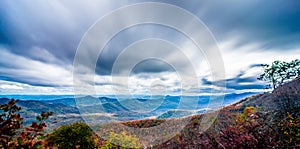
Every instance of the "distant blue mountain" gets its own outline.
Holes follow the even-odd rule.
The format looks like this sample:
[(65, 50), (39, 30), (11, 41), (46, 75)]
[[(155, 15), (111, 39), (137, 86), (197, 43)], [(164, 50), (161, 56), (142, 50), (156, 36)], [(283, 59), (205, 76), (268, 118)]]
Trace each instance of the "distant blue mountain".
[[(17, 105), (23, 107), (21, 108), (28, 110), (26, 111), (31, 111), (36, 113), (40, 113), (43, 111), (51, 111), (56, 112), (61, 114), (74, 113), (79, 113), (77, 109), (60, 103), (54, 104), (49, 103), (41, 101), (31, 100), (19, 100), (17, 103)], [(8, 103), (7, 102), (11, 99), (5, 98), (0, 98), (0, 104)]]
[(44, 102), (54, 104), (63, 104), (63, 105), (75, 107), (76, 106), (76, 102), (74, 98), (61, 98), (63, 99), (58, 99), (43, 101)]
[(74, 98), (74, 95), (0, 95), (0, 98), (10, 98), (8, 99), (12, 98), (24, 100), (40, 100), (38, 101), (51, 100), (59, 99), (70, 98)]
[[(135, 99), (129, 96), (127, 97), (123, 95), (121, 99), (117, 99), (112, 96), (110, 97), (98, 97), (88, 96), (77, 98), (76, 99), (72, 96), (44, 96), (39, 95), (37, 96), (33, 95), (30, 101), (30, 95), (22, 96), (21, 95), (17, 96), (10, 95), (10, 96), (7, 95), (4, 97), (17, 98), (21, 100), (17, 104), (23, 108), (22, 112), (25, 117), (29, 118), (34, 119), (37, 114), (43, 111), (52, 111), (56, 114), (53, 116), (55, 121), (59, 124), (71, 123), (82, 119), (80, 114), (100, 113), (113, 114), (116, 119), (123, 121), (127, 120), (131, 120), (142, 119), (152, 117), (162, 118), (166, 118), (183, 117), (195, 114), (200, 114), (208, 111), (202, 109), (206, 109), (210, 101), (210, 96), (187, 96), (183, 97), (177, 96), (165, 96), (167, 97), (156, 96), (152, 97), (153, 99), (149, 96), (140, 97)], [(135, 103), (130, 100), (136, 100), (140, 102), (146, 102), (150, 100), (158, 100), (162, 103), (152, 111), (143, 113), (138, 113), (130, 110), (125, 107), (120, 103)], [(245, 93), (241, 94), (228, 94), (224, 96), (224, 100), (223, 104), (224, 106), (235, 102), (245, 97), (255, 94), (256, 93)], [(0, 97), (0, 104), (6, 103), (10, 99)], [(132, 105), (133, 108), (135, 105)], [(21, 98), (25, 97), (25, 99)], [(58, 97), (62, 97), (58, 99)]]

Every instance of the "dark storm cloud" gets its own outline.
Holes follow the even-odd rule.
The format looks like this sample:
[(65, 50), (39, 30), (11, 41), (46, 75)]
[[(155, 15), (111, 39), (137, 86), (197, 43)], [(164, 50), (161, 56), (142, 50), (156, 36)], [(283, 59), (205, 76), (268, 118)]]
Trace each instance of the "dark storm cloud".
[(9, 81), (16, 82), (20, 83), (29, 84), (33, 86), (48, 87), (63, 87), (63, 86), (55, 84), (54, 84), (47, 82), (41, 82), (41, 80), (35, 80), (37, 79), (33, 77), (31, 78), (19, 78), (15, 76), (13, 77), (6, 77), (0, 76), (0, 80)]
[[(72, 63), (76, 48), (79, 41), (84, 32), (84, 24), (75, 24), (75, 21), (71, 18), (63, 20), (64, 14), (59, 15), (60, 12), (55, 12), (56, 8), (52, 8), (54, 12), (50, 12), (51, 6), (44, 10), (41, 10), (42, 8), (37, 7), (21, 2), (21, 4), (17, 5), (12, 2), (8, 1), (4, 1), (1, 5), (1, 14), (5, 14), (7, 16), (1, 16), (1, 21), (3, 18), (2, 30), (1, 36), (5, 39), (2, 44), (7, 45), (12, 52), (27, 57), (34, 59), (29, 51), (34, 47), (38, 47), (46, 50), (53, 55), (59, 59), (68, 63)], [(67, 21), (71, 21), (68, 24)]]
[[(226, 84), (226, 88), (229, 89), (239, 90), (250, 89), (265, 89), (266, 87), (265, 85), (259, 84), (254, 83), (256, 82), (256, 78), (254, 77), (249, 77), (251, 78), (246, 78), (242, 79), (236, 78), (227, 79), (225, 80)], [(214, 82), (208, 80), (204, 78), (201, 80), (204, 85), (209, 85), (218, 84), (218, 81)], [(249, 84), (243, 84), (241, 83), (251, 83)]]
[(102, 83), (94, 82), (96, 83), (92, 82), (90, 82), (97, 86), (106, 86), (113, 85), (117, 86), (126, 87), (125, 85), (117, 83), (105, 82), (100, 82)]
[(156, 60), (145, 60), (147, 61), (143, 61), (136, 65), (136, 66), (132, 71), (132, 73), (136, 74), (139, 73), (143, 73), (145, 72), (154, 73), (167, 72), (176, 71), (171, 68), (173, 67), (171, 67), (167, 64), (163, 62)]
[[(251, 77), (247, 77), (243, 78), (240, 76), (242, 76), (246, 73), (245, 72), (241, 72), (241, 73), (232, 78), (231, 78), (224, 80), (226, 83), (226, 88), (229, 89), (239, 90), (250, 89), (265, 89), (266, 87), (266, 85), (264, 84), (258, 83), (257, 78), (256, 76)], [(202, 84), (207, 85), (214, 85), (218, 86), (218, 82), (220, 81), (209, 81), (208, 79), (204, 78), (202, 79), (201, 80)]]
[[(266, 87), (266, 85), (259, 82), (258, 83), (257, 76), (243, 77), (247, 72), (248, 71), (240, 71), (237, 75), (231, 78), (224, 80), (226, 83), (226, 88), (229, 89), (237, 90), (252, 89), (265, 89)], [(213, 85), (220, 86), (217, 84), (221, 81), (210, 81), (206, 78), (202, 78), (204, 79), (201, 79), (202, 84), (207, 85)], [(247, 70), (250, 70), (254, 68), (261, 67), (261, 64), (253, 64), (249, 66)]]
[[(180, 41), (189, 40), (184, 35), (171, 28), (164, 26), (156, 24), (143, 24), (141, 25), (136, 25), (132, 27), (126, 29), (115, 35), (112, 39), (103, 50), (99, 58), (97, 63), (96, 72), (101, 75), (110, 75), (112, 70), (113, 64), (121, 52), (125, 51), (126, 48), (132, 44), (148, 38), (155, 38), (170, 41), (174, 43), (178, 43)], [(147, 64), (142, 63), (135, 69), (133, 73), (139, 73), (148, 72), (153, 73), (157, 72), (170, 71), (171, 69), (167, 64), (163, 64), (163, 62), (155, 61), (152, 60), (145, 63)], [(144, 53), (143, 49), (136, 49), (136, 52), (131, 55), (133, 57), (140, 54)], [(173, 53), (167, 53), (163, 50), (159, 51), (159, 55), (169, 56)], [(131, 61), (133, 59), (129, 56), (127, 61)], [(125, 70), (129, 68), (124, 67)], [(155, 48), (154, 50), (158, 51)]]
[[(235, 35), (241, 36), (238, 46), (250, 42), (263, 42), (266, 49), (274, 47), (293, 47), (298, 45), (300, 37), (300, 1), (296, 0), (291, 0), (288, 2), (281, 0), (275, 0), (271, 2), (266, 0), (236, 1), (232, 0), (218, 1), (205, 0), (203, 1), (176, 1), (172, 2), (168, 1), (164, 1), (180, 6), (196, 14), (209, 28), (216, 35), (217, 39), (223, 40), (231, 37)], [(48, 9), (44, 4), (41, 8), (31, 6), (22, 1), (17, 7), (13, 2), (7, 1), (1, 1), (1, 27), (0, 32), (2, 44), (6, 44), (13, 47), (13, 51), (20, 54), (26, 55), (26, 50), (33, 46), (37, 46), (46, 49), (55, 56), (72, 63), (76, 48), (83, 34), (94, 21), (104, 13), (92, 16), (84, 17), (91, 19), (83, 19), (85, 13), (79, 13), (74, 11), (74, 9), (82, 10), (81, 6), (70, 7), (77, 4), (58, 2), (57, 6), (52, 4), (52, 7), (65, 7), (60, 9), (53, 8), (54, 12), (51, 12), (51, 4)], [(133, 35), (128, 37), (135, 38)], [(65, 6), (64, 4), (69, 5), (69, 7)], [(139, 37), (139, 34), (134, 35)]]
[(257, 42), (262, 44), (262, 48), (267, 50), (271, 48), (282, 49), (290, 49), (299, 46), (300, 36), (300, 1), (296, 0), (287, 1), (281, 0), (267, 1), (269, 0), (252, 0), (244, 1), (227, 0), (223, 1), (203, 1), (198, 4), (199, 8), (194, 10), (198, 15), (208, 26), (219, 40), (225, 40), (237, 36), (239, 40), (236, 46), (240, 46), (244, 44), (255, 43)]
[(172, 1), (172, 2), (165, 0), (164, 2), (175, 4), (195, 14), (205, 23), (219, 41), (223, 41), (234, 37), (239, 39), (235, 46), (237, 47), (251, 43), (261, 43), (261, 48), (266, 50), (274, 48), (281, 50), (282, 49), (292, 49), (299, 46), (300, 34), (300, 1), (296, 0), (291, 0), (287, 1), (283, 0), (275, 0), (271, 1), (267, 0), (242, 0), (244, 1), (228, 0), (219, 1), (217, 0), (211, 0), (191, 1), (187, 2), (182, 0), (178, 1)]

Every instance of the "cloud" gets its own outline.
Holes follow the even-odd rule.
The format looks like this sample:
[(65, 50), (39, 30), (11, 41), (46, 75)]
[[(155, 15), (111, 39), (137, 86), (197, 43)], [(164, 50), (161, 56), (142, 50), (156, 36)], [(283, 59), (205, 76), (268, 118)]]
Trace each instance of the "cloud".
[(0, 78), (9, 81), (15, 81), (33, 85), (46, 86), (71, 86), (72, 84), (72, 66), (65, 66), (61, 67), (61, 66), (55, 64), (47, 63), (31, 59), (18, 55), (12, 53), (8, 51), (3, 48), (1, 48), (0, 53), (1, 56), (5, 58), (6, 59), (0, 59), (0, 66), (1, 64), (0, 71), (1, 75)]
[[(43, 2), (34, 0), (18, 2), (3, 0), (0, 4), (0, 79), (15, 83), (0, 83), (0, 89), (7, 91), (29, 91), (25, 86), (45, 92), (51, 91), (56, 92), (56, 88), (67, 92), (71, 92), (73, 61), (77, 47), (83, 35), (94, 22), (116, 8), (143, 1), (107, 1), (103, 0), (75, 1), (68, 0), (64, 1), (54, 0)], [(263, 84), (256, 81), (256, 77), (261, 71), (260, 64), (269, 63), (275, 60), (282, 60), (289, 61), (300, 56), (299, 42), (300, 38), (300, 2), (296, 0), (289, 1), (275, 0), (271, 3), (266, 0), (238, 1), (231, 0), (219, 1), (204, 0), (179, 1), (172, 1), (162, 0), (162, 2), (173, 4), (188, 10), (197, 16), (210, 29), (217, 40), (222, 54), (226, 73), (227, 88), (232, 91), (245, 90), (259, 90), (263, 89)], [(144, 61), (135, 66), (129, 79), (132, 81), (131, 90), (137, 93), (149, 92), (149, 86), (153, 80), (161, 80), (168, 89), (168, 92), (180, 92), (180, 79), (174, 75), (174, 71), (181, 70), (184, 76), (189, 76), (191, 70), (195, 70), (199, 81), (203, 83), (201, 87), (196, 87), (195, 78), (191, 79), (189, 89), (191, 93), (205, 93), (211, 90), (211, 82), (219, 80), (212, 80), (209, 65), (205, 59), (206, 58), (187, 37), (175, 30), (164, 26), (149, 24), (144, 24), (131, 27), (119, 33), (106, 45), (97, 62), (96, 71), (96, 76), (84, 76), (87, 70), (83, 67), (82, 72), (87, 84), (94, 85), (94, 80), (99, 92), (110, 93), (113, 86), (127, 87), (123, 82), (113, 83), (111, 79), (112, 68), (115, 61), (125, 48), (135, 42), (149, 38), (163, 39), (174, 43), (182, 49), (184, 54), (192, 63), (185, 62), (182, 54), (165, 50), (156, 50), (154, 45), (148, 45), (154, 48), (149, 53), (157, 53), (178, 67), (174, 68), (164, 62), (155, 60)], [(118, 77), (136, 57), (147, 52), (142, 50), (132, 52), (123, 63), (118, 72)], [(119, 24), (129, 20), (132, 16), (125, 16), (113, 22)], [(186, 23), (189, 28), (189, 22)]]
[(0, 87), (2, 89), (16, 90), (22, 90), (23, 88), (23, 87), (15, 85), (5, 84), (1, 84)]
[(233, 0), (227, 0), (225, 1), (203, 1), (198, 3), (200, 8), (197, 9), (198, 15), (208, 26), (219, 40), (227, 40), (233, 37), (239, 37), (238, 41), (235, 46), (237, 47), (242, 46), (245, 44), (254, 43), (261, 43), (261, 48), (265, 48), (265, 50), (277, 48), (280, 49), (289, 49), (291, 50), (299, 46), (300, 32), (300, 9), (299, 11), (300, 2), (296, 0), (293, 0), (288, 3), (280, 0), (276, 0), (271, 2), (264, 0), (242, 1), (238, 2)]
[[(110, 42), (106, 45), (98, 59), (96, 70), (97, 74), (104, 75), (110, 75), (112, 70), (113, 65), (118, 56), (134, 43), (141, 42), (146, 39), (159, 39), (168, 41), (175, 44), (181, 48), (182, 48), (186, 45), (184, 45), (189, 39), (182, 34), (171, 28), (160, 25), (150, 24), (145, 24), (141, 25), (137, 25), (129, 28), (122, 31), (112, 38)], [(127, 51), (127, 59), (123, 62), (124, 68), (119, 68), (120, 74), (122, 71), (122, 69), (127, 69), (127, 65), (132, 62), (138, 57), (144, 55), (152, 56), (154, 57), (158, 55), (168, 62), (169, 60), (175, 62), (184, 64), (180, 67), (188, 67), (189, 64), (185, 64), (181, 61), (184, 56), (176, 53), (176, 49), (163, 49), (157, 45), (148, 45), (143, 46), (151, 46), (153, 49), (146, 51), (145, 48), (139, 47), (129, 53)], [(170, 67), (161, 63), (164, 63), (160, 61), (151, 60), (151, 64), (152, 65), (145, 65), (145, 63), (150, 63), (149, 61), (140, 62), (141, 65), (148, 66), (146, 67), (140, 67), (136, 68), (134, 73), (153, 72), (170, 71)], [(117, 20), (116, 23), (122, 24), (122, 20)]]
[[(281, 51), (280, 48), (275, 48), (269, 49), (261, 48), (261, 44), (257, 43), (253, 43), (245, 44), (242, 46), (237, 47), (235, 46), (238, 41), (234, 38), (230, 38), (232, 39), (225, 40), (221, 42), (219, 42), (219, 46), (221, 51), (225, 67), (226, 74), (227, 78), (232, 78), (236, 76), (236, 75), (240, 73), (240, 71), (250, 69), (249, 66), (252, 66), (251, 71), (251, 76), (256, 76), (263, 70), (259, 67), (255, 67), (255, 66), (259, 66), (261, 64), (267, 64), (271, 63), (276, 60), (289, 61), (290, 61), (299, 57), (300, 55), (300, 48), (298, 48), (287, 50)], [(250, 72), (248, 72), (248, 75), (250, 75)]]
[(12, 81), (8, 81), (0, 80), (0, 93), (1, 95), (10, 94), (14, 94), (12, 95), (19, 94), (27, 95), (40, 94), (50, 95), (60, 94), (64, 95), (69, 94), (73, 94), (73, 92), (72, 88), (68, 87), (56, 87), (40, 86), (30, 85), (25, 83), (21, 83)]
[[(260, 66), (256, 65), (251, 65), (245, 71), (241, 71), (240, 73), (235, 76), (231, 78), (226, 78), (228, 79), (224, 80), (226, 83), (226, 88), (227, 92), (238, 92), (240, 93), (244, 91), (245, 92), (252, 91), (250, 90), (257, 92), (263, 92), (266, 87), (266, 83), (258, 81), (257, 78), (259, 72), (256, 71), (256, 75), (253, 75), (249, 76), (248, 73), (252, 73), (253, 70), (257, 70), (255, 69)], [(215, 81), (209, 80), (206, 78), (202, 78), (201, 83), (205, 85), (217, 85), (218, 87), (218, 82), (220, 81)]]
[[(118, 3), (113, 3), (103, 0), (99, 1), (95, 0), (90, 0), (89, 2), (81, 1), (74, 2), (69, 0), (65, 1), (53, 0), (54, 1), (40, 2), (35, 0), (31, 0), (26, 2), (21, 2), (17, 4), (14, 2), (5, 0), (0, 2), (1, 3), (0, 7), (1, 27), (0, 31), (1, 39), (1, 44), (9, 46), (13, 53), (20, 54), (26, 56), (30, 56), (31, 53), (26, 52), (34, 47), (39, 47), (45, 49), (50, 53), (67, 63), (72, 63), (75, 52), (81, 38), (86, 31), (97, 19), (115, 8), (122, 6), (126, 1)], [(35, 6), (31, 4), (35, 2)]]

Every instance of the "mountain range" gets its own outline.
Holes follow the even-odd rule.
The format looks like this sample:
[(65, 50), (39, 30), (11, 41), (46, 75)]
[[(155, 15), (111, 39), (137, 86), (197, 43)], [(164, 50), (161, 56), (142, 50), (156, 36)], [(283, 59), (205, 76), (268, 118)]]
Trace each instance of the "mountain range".
[[(31, 95), (21, 96), (19, 95), (15, 97), (20, 101), (16, 104), (22, 107), (21, 114), (25, 120), (25, 124), (28, 124), (35, 120), (36, 116), (43, 111), (51, 111), (55, 113), (49, 120), (49, 128), (56, 128), (63, 124), (68, 124), (85, 120), (85, 115), (93, 114), (99, 116), (99, 119), (108, 119), (120, 121), (124, 121), (142, 119), (152, 118), (154, 117), (159, 119), (164, 118), (175, 118), (182, 117), (204, 113), (213, 110), (207, 108), (210, 100), (210, 96), (188, 96), (183, 98), (179, 96), (165, 96), (164, 99), (159, 99), (163, 97), (153, 97), (153, 99), (149, 97), (135, 98), (137, 99), (123, 97), (122, 99), (117, 99), (112, 96), (110, 97), (101, 97), (85, 96), (77, 98), (69, 96), (52, 96), (54, 99), (49, 98), (50, 96)], [(143, 103), (149, 100), (153, 100), (153, 102), (160, 101), (159, 106), (154, 108), (152, 111), (139, 113), (123, 105), (130, 103), (134, 100), (136, 100)], [(223, 105), (228, 105), (255, 93), (244, 93), (242, 94), (229, 94), (225, 95)], [(9, 97), (11, 98), (15, 96), (12, 95), (0, 97), (0, 104), (8, 103)], [(30, 96), (31, 96), (35, 100), (30, 100)], [(191, 105), (195, 103), (199, 105)]]

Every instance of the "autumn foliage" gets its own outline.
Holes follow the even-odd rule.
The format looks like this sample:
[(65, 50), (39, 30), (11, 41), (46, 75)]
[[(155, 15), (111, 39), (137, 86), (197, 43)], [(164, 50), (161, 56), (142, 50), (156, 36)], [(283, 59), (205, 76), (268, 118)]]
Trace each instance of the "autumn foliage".
[[(292, 107), (292, 111), (289, 107), (290, 104), (286, 104), (284, 108), (280, 108), (272, 110), (266, 110), (262, 107), (245, 105), (245, 101), (228, 106), (213, 112), (219, 113), (217, 118), (212, 119), (213, 123), (206, 131), (200, 130), (201, 122), (205, 116), (213, 113), (208, 113), (201, 115), (195, 115), (188, 118), (172, 119), (160, 119), (138, 120), (118, 123), (129, 127), (138, 129), (143, 128), (149, 128), (162, 125), (167, 122), (171, 124), (169, 128), (160, 130), (160, 132), (144, 131), (145, 135), (150, 136), (152, 135), (153, 139), (157, 139), (154, 134), (160, 133), (167, 136), (170, 131), (177, 131), (179, 127), (175, 125), (186, 123), (186, 127), (170, 139), (160, 144), (152, 145), (146, 139), (135, 136), (127, 130), (119, 127), (115, 123), (93, 127), (94, 132), (87, 124), (80, 122), (59, 127), (49, 134), (45, 134), (44, 130), (46, 126), (45, 120), (54, 113), (50, 112), (42, 112), (31, 125), (23, 126), (23, 119), (19, 113), (21, 107), (17, 106), (17, 100), (12, 99), (6, 104), (0, 105), (0, 148), (104, 148), (127, 148), (123, 146), (130, 146), (133, 148), (142, 148), (146, 146), (153, 148), (226, 148), (234, 149), (245, 148), (297, 148), (300, 144), (300, 121), (299, 108)], [(288, 91), (282, 91), (286, 88), (279, 88), (274, 91), (274, 98), (288, 99), (294, 103), (298, 101), (298, 91), (295, 87)], [(97, 127), (102, 127), (101, 131), (97, 132)], [(106, 141), (102, 136), (109, 136)]]
[(18, 132), (17, 132), (22, 126), (23, 122), (23, 118), (21, 118), (20, 114), (16, 113), (22, 108), (16, 105), (17, 100), (11, 99), (7, 104), (1, 105), (0, 106), (1, 115), (0, 116), (0, 147), (7, 148), (12, 145), (14, 137), (16, 136)]
[(36, 118), (37, 122), (31, 122), (33, 123), (29, 126), (25, 127), (23, 125), (23, 119), (18, 112), (19, 110), (20, 112), (21, 108), (15, 104), (19, 101), (18, 100), (12, 99), (6, 104), (4, 104), (0, 106), (0, 113), (1, 111), (0, 120), (0, 147), (3, 148), (37, 148), (42, 147), (44, 139), (47, 136), (44, 132), (44, 128), (46, 127), (46, 123), (44, 121), (50, 116), (54, 113), (51, 112), (42, 112), (41, 115), (37, 116)]

